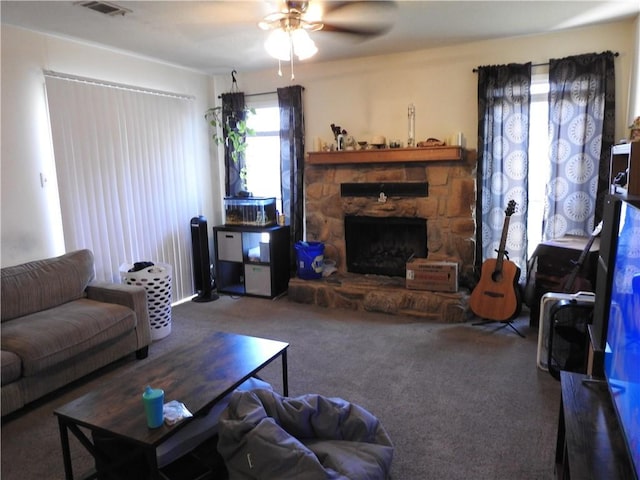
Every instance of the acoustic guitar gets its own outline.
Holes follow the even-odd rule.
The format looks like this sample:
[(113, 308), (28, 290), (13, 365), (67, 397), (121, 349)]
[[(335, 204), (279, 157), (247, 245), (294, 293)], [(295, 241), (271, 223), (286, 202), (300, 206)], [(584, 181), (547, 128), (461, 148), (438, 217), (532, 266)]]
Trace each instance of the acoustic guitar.
[(579, 291), (592, 291), (593, 287), (588, 279), (578, 276), (581, 270), (595, 240), (600, 235), (603, 225), (602, 220), (593, 231), (578, 260), (576, 261), (572, 270), (561, 282), (562, 293), (575, 293)]
[(505, 258), (505, 248), (511, 214), (515, 212), (516, 202), (512, 199), (507, 206), (500, 244), (497, 253), (497, 258), (484, 260), (481, 270), (481, 276), (477, 285), (471, 293), (469, 305), (473, 313), (483, 319), (499, 322), (508, 321), (516, 316), (520, 311), (521, 303), (518, 285), (520, 274), (520, 268), (513, 262)]

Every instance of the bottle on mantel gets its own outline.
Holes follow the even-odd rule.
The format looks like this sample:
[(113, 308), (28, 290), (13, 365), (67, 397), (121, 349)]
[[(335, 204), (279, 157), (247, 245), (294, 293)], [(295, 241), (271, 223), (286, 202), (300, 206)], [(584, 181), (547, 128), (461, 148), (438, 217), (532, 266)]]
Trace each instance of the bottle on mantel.
[(411, 148), (415, 147), (415, 106), (411, 103), (408, 107), (408, 133), (407, 148)]

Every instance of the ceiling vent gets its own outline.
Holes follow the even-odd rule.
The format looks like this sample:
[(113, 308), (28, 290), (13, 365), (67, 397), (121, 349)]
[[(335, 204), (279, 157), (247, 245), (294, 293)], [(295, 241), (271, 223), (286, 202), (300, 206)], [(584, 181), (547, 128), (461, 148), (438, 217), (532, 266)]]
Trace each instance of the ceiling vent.
[(131, 10), (119, 6), (112, 3), (99, 1), (79, 1), (81, 2), (76, 2), (76, 4), (90, 9), (106, 15), (113, 16), (121, 15), (123, 16), (126, 14), (131, 13)]

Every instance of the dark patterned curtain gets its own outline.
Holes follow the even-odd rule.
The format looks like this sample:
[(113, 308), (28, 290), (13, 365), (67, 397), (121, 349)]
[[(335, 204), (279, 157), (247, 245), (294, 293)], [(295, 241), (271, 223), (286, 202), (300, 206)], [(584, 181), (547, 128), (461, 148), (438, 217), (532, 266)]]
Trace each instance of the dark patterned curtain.
[(588, 54), (550, 60), (549, 77), (550, 88), (549, 97), (549, 110), (551, 181), (548, 187), (544, 226), (544, 239), (557, 238), (567, 234), (590, 236), (595, 225), (601, 220), (604, 197), (608, 190), (609, 178), (610, 149), (614, 142), (615, 87), (614, 76), (614, 55), (611, 51), (600, 54)]
[[(243, 154), (238, 155), (237, 163), (232, 157), (233, 145), (225, 139), (224, 148), (225, 176), (225, 192), (226, 196), (235, 196), (241, 191), (245, 190), (245, 181), (243, 180), (245, 168), (245, 162)], [(237, 119), (245, 120), (245, 100), (243, 92), (234, 92), (232, 93), (226, 93), (221, 95), (222, 105), (222, 122), (228, 122), (232, 127)]]
[(281, 175), (283, 211), (290, 225), (291, 233), (290, 257), (292, 271), (296, 268), (296, 254), (294, 248), (295, 242), (303, 239), (304, 194), (303, 190), (304, 172), (304, 120), (302, 100), (303, 86), (291, 86), (277, 89), (280, 114), (280, 140), (281, 162)]
[(512, 199), (516, 202), (516, 212), (511, 216), (505, 249), (509, 259), (518, 265), (522, 273), (526, 272), (528, 183), (527, 178), (528, 169), (529, 121), (531, 74), (531, 63), (479, 67), (478, 72), (478, 155), (477, 181), (478, 193), (477, 204), (476, 265), (479, 269), (484, 259), (496, 257), (502, 234), (507, 206)]

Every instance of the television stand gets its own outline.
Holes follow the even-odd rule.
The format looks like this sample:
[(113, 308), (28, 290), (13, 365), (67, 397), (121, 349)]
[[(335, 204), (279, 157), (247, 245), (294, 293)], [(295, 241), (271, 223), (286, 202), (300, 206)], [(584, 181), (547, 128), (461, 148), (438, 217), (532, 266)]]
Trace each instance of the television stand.
[(556, 448), (555, 468), (557, 479), (600, 479), (604, 480), (617, 479), (636, 479), (627, 450), (624, 438), (610, 396), (606, 382), (589, 381), (591, 377), (577, 373), (561, 371), (561, 401)]
[(582, 380), (582, 384), (586, 386), (590, 384), (602, 385), (605, 389), (607, 387), (607, 383), (605, 379), (601, 378), (597, 378), (589, 375), (586, 375)]

